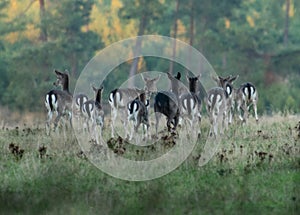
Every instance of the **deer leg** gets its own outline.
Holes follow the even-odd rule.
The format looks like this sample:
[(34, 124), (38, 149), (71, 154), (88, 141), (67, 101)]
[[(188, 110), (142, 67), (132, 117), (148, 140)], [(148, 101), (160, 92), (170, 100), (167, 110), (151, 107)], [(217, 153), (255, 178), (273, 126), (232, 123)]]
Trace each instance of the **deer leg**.
[(233, 115), (233, 111), (231, 106), (229, 109), (229, 114), (228, 117), (229, 119), (228, 122), (230, 126), (232, 123)]
[(116, 108), (112, 108), (111, 111), (111, 136), (113, 139), (114, 135), (114, 131), (115, 123), (117, 116), (117, 109)]
[(174, 116), (174, 130), (176, 130), (179, 120), (179, 114), (176, 114), (175, 118)]
[(245, 121), (244, 120), (242, 116), (242, 108), (243, 110), (241, 102), (239, 101), (238, 100), (237, 109), (239, 113), (239, 117), (241, 121)]
[(59, 112), (57, 116), (54, 121), (54, 130), (56, 130), (58, 125), (58, 121), (59, 123), (61, 116), (62, 118), (62, 114)]
[(257, 100), (253, 100), (253, 106), (255, 117), (257, 123), (258, 121), (257, 108)]
[(131, 130), (129, 138), (129, 140), (132, 140), (134, 131), (135, 131), (135, 126), (133, 126), (135, 125), (131, 126)]
[(71, 129), (73, 128), (72, 121), (72, 113), (70, 110), (68, 113), (69, 122)]
[(212, 124), (214, 137), (215, 136), (216, 138), (218, 131), (218, 126), (216, 116), (213, 116), (212, 122), (213, 120)]
[(249, 111), (248, 113), (248, 107), (246, 103), (244, 103), (243, 107), (242, 105), (243, 112), (244, 110), (243, 122), (246, 123), (247, 118), (248, 120), (249, 114), (248, 116)]
[(46, 134), (49, 135), (50, 135), (50, 126), (53, 115), (52, 111), (50, 110), (49, 110), (47, 115), (46, 128)]
[(161, 114), (162, 113), (156, 112), (155, 111), (156, 125), (156, 137), (158, 134), (158, 127)]

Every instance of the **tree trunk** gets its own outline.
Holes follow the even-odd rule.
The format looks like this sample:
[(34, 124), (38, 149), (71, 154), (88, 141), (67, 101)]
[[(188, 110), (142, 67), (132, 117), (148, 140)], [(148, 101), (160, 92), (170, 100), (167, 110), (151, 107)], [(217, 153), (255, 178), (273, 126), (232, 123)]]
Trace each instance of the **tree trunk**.
[[(131, 66), (129, 74), (128, 87), (134, 87), (134, 81), (129, 77), (133, 77), (136, 73), (139, 60), (139, 57), (133, 59), (133, 62)], [(147, 16), (145, 15), (143, 15), (141, 20), (139, 26), (138, 36), (141, 36), (144, 34), (147, 23)], [(140, 37), (138, 37), (136, 41), (136, 43), (135, 47), (133, 51), (135, 56), (139, 54), (141, 50), (142, 40)]]
[(174, 60), (176, 53), (176, 46), (177, 30), (177, 22), (178, 16), (179, 4), (179, 0), (177, 0), (176, 3), (176, 7), (174, 15), (174, 18), (173, 37), (175, 39), (174, 41), (172, 53), (172, 61), (171, 59), (170, 64), (169, 73), (171, 73), (172, 75), (173, 71), (174, 64)]
[(290, 4), (290, 0), (286, 0), (286, 12), (285, 21), (284, 32), (284, 36), (283, 40), (285, 46), (286, 45), (288, 44), (288, 40), (289, 24), (289, 16)]
[(41, 23), (40, 31), (40, 35), (39, 37), (40, 41), (46, 42), (47, 40), (47, 29), (45, 21), (46, 15), (45, 4), (45, 0), (39, 0), (40, 10), (40, 25)]
[(192, 64), (191, 60), (192, 56), (192, 48), (194, 40), (194, 11), (193, 6), (194, 8), (194, 4), (193, 0), (190, 0), (190, 33), (189, 31), (190, 36), (189, 45), (191, 46), (189, 50), (189, 55), (187, 61), (189, 66), (193, 66), (190, 64)]

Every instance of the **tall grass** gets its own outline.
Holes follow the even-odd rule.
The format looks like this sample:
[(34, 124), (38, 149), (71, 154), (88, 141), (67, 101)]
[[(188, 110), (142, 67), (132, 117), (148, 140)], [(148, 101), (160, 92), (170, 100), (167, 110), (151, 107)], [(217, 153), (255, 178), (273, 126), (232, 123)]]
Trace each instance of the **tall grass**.
[[(223, 138), (216, 154), (208, 164), (202, 167), (198, 167), (198, 158), (203, 146), (201, 141), (183, 164), (170, 174), (154, 180), (143, 182), (133, 182), (120, 180), (107, 175), (99, 170), (88, 161), (82, 153), (74, 134), (64, 135), (62, 133), (45, 136), (45, 130), (37, 126), (0, 129), (0, 213), (7, 214), (118, 214), (239, 214), (243, 213), (252, 214), (299, 214), (300, 190), (300, 144), (299, 131), (295, 127), (300, 119), (294, 116), (282, 117), (278, 116), (272, 117), (262, 117), (258, 125), (251, 121), (245, 126), (235, 125), (231, 127)], [(25, 150), (22, 157), (12, 153), (8, 147), (12, 143)], [(41, 157), (39, 150), (44, 145), (47, 149), (46, 154)], [(208, 124), (203, 121), (204, 130), (208, 130)], [(128, 156), (128, 149), (123, 156)], [(104, 132), (111, 132), (108, 128)]]

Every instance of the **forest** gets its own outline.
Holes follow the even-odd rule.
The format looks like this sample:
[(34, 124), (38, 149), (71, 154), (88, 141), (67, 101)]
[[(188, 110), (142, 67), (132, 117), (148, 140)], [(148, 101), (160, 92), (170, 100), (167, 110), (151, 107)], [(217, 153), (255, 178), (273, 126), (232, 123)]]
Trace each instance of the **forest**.
[[(201, 1), (193, 0), (44, 0), (2, 0), (0, 6), (0, 107), (14, 111), (45, 112), (43, 101), (45, 93), (53, 88), (54, 77), (53, 69), (70, 70), (71, 84), (72, 91), (81, 72), (90, 59), (105, 47), (124, 39), (141, 35), (161, 35), (171, 37), (185, 42), (199, 50), (211, 64), (218, 75), (222, 76), (231, 75), (239, 75), (236, 86), (246, 81), (250, 81), (256, 85), (259, 91), (259, 97), (258, 108), (259, 114), (288, 113), (298, 113), (300, 105), (300, 1), (290, 0), (234, 0), (230, 1), (222, 0), (218, 1), (206, 0)], [(133, 67), (134, 74), (150, 70), (163, 71), (170, 65), (166, 62), (158, 63), (148, 58), (139, 58), (134, 69), (134, 61), (130, 61), (117, 68), (128, 73), (117, 73), (121, 76), (128, 76)], [(105, 83), (106, 87), (113, 88), (113, 84), (118, 83), (124, 78), (115, 75), (113, 80)], [(174, 73), (180, 69), (175, 65), (172, 69)]]

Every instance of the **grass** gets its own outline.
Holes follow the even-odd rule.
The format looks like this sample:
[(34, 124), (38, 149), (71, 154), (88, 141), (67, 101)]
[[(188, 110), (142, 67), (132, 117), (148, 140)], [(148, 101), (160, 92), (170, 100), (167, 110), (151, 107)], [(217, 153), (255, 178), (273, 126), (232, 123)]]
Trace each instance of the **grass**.
[[(263, 117), (258, 125), (250, 121), (246, 126), (233, 125), (228, 131), (227, 135), (223, 138), (216, 154), (208, 164), (202, 167), (198, 167), (198, 156), (202, 149), (200, 142), (185, 162), (179, 167), (168, 175), (154, 180), (143, 182), (135, 182), (125, 181), (111, 177), (99, 170), (88, 161), (84, 157), (74, 135), (59, 135), (45, 136), (43, 129), (38, 126), (11, 128), (3, 128), (0, 133), (0, 214), (130, 214), (278, 214), (299, 214), (300, 208), (300, 156), (300, 130), (296, 127), (298, 122), (297, 117), (290, 116), (286, 117), (277, 116), (273, 117)], [(10, 153), (9, 144), (13, 144), (24, 150), (23, 155)], [(41, 157), (39, 150), (41, 146), (46, 146), (46, 153)], [(122, 156), (128, 156), (128, 151)]]

